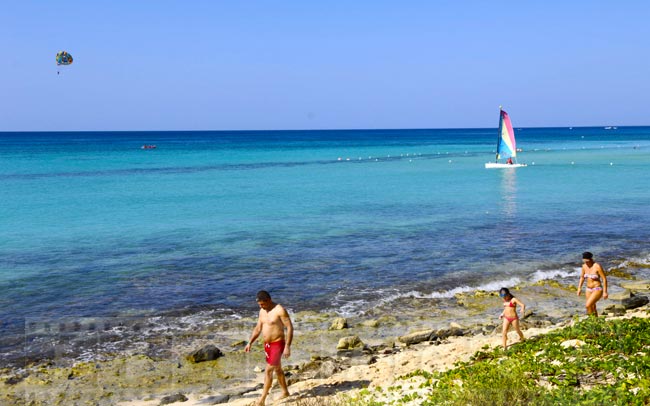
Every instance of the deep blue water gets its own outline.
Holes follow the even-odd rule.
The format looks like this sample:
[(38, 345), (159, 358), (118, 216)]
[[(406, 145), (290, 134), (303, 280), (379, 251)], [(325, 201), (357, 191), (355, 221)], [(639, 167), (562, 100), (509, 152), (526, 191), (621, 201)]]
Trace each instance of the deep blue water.
[[(414, 291), (424, 295), (441, 295), (461, 286), (478, 287), (515, 277), (525, 281), (538, 271), (572, 270), (584, 249), (594, 251), (599, 258), (648, 258), (650, 234), (650, 127), (588, 128), (516, 128), (520, 160), (530, 166), (513, 170), (485, 170), (483, 164), (493, 159), (497, 129), (222, 132), (118, 132), (0, 133), (0, 314), (5, 334), (16, 333), (28, 318), (94, 317), (210, 308), (228, 314), (250, 311), (256, 290), (265, 289), (294, 309), (331, 309), (347, 312), (360, 311), (379, 300)], [(157, 144), (156, 150), (140, 150), (142, 144)]]

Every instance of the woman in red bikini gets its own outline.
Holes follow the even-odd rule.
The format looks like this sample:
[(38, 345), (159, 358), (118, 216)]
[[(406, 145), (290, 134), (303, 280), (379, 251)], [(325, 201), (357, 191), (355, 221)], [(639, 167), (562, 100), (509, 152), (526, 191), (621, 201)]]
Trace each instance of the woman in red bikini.
[(586, 303), (585, 305), (587, 314), (597, 316), (596, 302), (601, 298), (608, 299), (607, 286), (607, 280), (601, 265), (593, 261), (593, 254), (590, 252), (585, 252), (582, 254), (583, 262), (577, 293), (578, 296), (580, 296), (584, 280), (587, 279), (586, 292)]
[(510, 325), (512, 324), (520, 338), (520, 341), (526, 341), (519, 325), (519, 318), (516, 311), (516, 306), (521, 305), (521, 315), (524, 316), (525, 308), (525, 304), (514, 297), (507, 288), (500, 288), (499, 295), (504, 301), (504, 309), (499, 318), (503, 318), (503, 327), (502, 331), (503, 337), (503, 348), (507, 349), (507, 335)]

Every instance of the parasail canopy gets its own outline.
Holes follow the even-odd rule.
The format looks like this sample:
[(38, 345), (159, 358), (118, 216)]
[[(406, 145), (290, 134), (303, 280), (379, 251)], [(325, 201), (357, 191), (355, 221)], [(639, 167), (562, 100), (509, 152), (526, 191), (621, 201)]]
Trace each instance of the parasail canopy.
[(61, 51), (56, 54), (56, 61), (57, 65), (68, 65), (72, 64), (73, 60), (72, 56), (67, 52), (65, 51)]

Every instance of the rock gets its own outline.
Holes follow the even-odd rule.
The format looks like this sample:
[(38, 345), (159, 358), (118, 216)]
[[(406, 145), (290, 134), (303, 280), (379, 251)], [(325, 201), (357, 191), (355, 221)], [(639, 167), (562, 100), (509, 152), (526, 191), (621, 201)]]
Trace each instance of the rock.
[(161, 399), (160, 404), (160, 405), (164, 405), (179, 402), (185, 402), (189, 399), (184, 395), (178, 392), (178, 394), (166, 396)]
[(459, 324), (455, 322), (451, 322), (449, 326), (452, 329), (462, 329), (462, 326)]
[(262, 389), (264, 385), (260, 383), (253, 387), (251, 387), (239, 388), (232, 391), (228, 391), (227, 395), (231, 398), (236, 397), (240, 397), (252, 392)]
[(231, 347), (235, 348), (238, 347), (245, 347), (247, 345), (247, 341), (243, 340), (239, 340), (231, 344)]
[(373, 364), (377, 362), (377, 357), (373, 355), (361, 355), (363, 356), (353, 357), (348, 360), (347, 364), (351, 366), (362, 365), (369, 365)]
[(634, 291), (649, 291), (650, 289), (650, 281), (644, 280), (646, 281), (626, 281), (619, 283), (622, 288)]
[(523, 328), (527, 329), (530, 328), (535, 327), (539, 328), (553, 326), (551, 325), (557, 324), (552, 321), (548, 319), (537, 319), (539, 320), (524, 321), (520, 324)]
[(462, 336), (466, 334), (462, 328), (450, 328), (448, 329), (444, 329), (438, 330), (432, 338), (440, 338), (442, 339), (447, 338), (451, 336)]
[(632, 296), (632, 297), (624, 299), (621, 301), (623, 306), (627, 309), (632, 309), (640, 307), (645, 305), (649, 303), (649, 300), (647, 296)]
[(412, 333), (399, 337), (398, 340), (403, 343), (407, 345), (411, 345), (427, 341), (430, 341), (435, 334), (435, 330), (423, 330), (425, 331), (420, 331)]
[(4, 381), (6, 385), (15, 385), (23, 381), (28, 375), (26, 374), (21, 374), (19, 375), (13, 376), (8, 378)]
[(340, 339), (337, 345), (337, 350), (350, 350), (358, 347), (362, 347), (365, 345), (364, 344), (358, 336), (347, 336), (349, 337), (344, 337)]
[(497, 294), (496, 292), (490, 291), (480, 290), (476, 290), (473, 295), (478, 298), (485, 297), (496, 296)]
[(374, 345), (370, 346), (366, 346), (365, 350), (367, 350), (367, 353), (372, 355), (373, 354), (379, 354), (384, 353), (387, 349), (390, 350), (395, 346), (391, 343), (389, 345), (385, 344)]
[(625, 291), (612, 294), (611, 292), (608, 296), (609, 301), (621, 301), (632, 296), (631, 292), (629, 290), (625, 290)]
[(208, 345), (198, 350), (195, 350), (185, 358), (192, 363), (198, 363), (208, 361), (212, 361), (224, 355), (218, 348), (213, 345)]
[(340, 370), (339, 366), (335, 360), (331, 358), (326, 358), (321, 360), (308, 362), (298, 371), (299, 378), (303, 380), (308, 379), (326, 379), (330, 377)]
[(562, 348), (576, 347), (580, 347), (586, 344), (585, 343), (585, 342), (580, 340), (575, 339), (571, 340), (568, 340), (561, 343)]
[(200, 404), (213, 405), (226, 403), (229, 401), (230, 397), (229, 395), (216, 395), (205, 398), (198, 402)]
[(379, 327), (379, 321), (375, 319), (371, 319), (373, 320), (367, 320), (362, 322), (361, 325), (367, 327), (375, 328)]
[(258, 366), (257, 366), (255, 367), (254, 367), (253, 371), (257, 373), (263, 372), (262, 368)]
[(330, 327), (329, 326), (329, 330), (340, 330), (348, 328), (348, 326), (347, 319), (340, 317), (335, 319), (334, 319)]
[(522, 321), (521, 325), (526, 328), (537, 327), (546, 327), (556, 323), (547, 315), (542, 313), (537, 313), (530, 311), (526, 311), (525, 315)]
[(604, 316), (605, 315), (612, 315), (616, 316), (623, 315), (627, 312), (624, 306), (619, 304), (615, 304), (613, 305), (607, 306), (603, 311)]

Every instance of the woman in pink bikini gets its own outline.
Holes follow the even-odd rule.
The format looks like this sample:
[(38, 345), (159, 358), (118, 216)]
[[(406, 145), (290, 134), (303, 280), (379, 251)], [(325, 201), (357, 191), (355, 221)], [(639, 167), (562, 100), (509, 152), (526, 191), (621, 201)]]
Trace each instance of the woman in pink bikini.
[(519, 318), (516, 311), (516, 306), (521, 305), (521, 316), (523, 317), (525, 313), (525, 304), (514, 297), (507, 288), (500, 288), (499, 295), (504, 301), (504, 309), (499, 318), (503, 318), (503, 327), (502, 331), (503, 337), (503, 348), (507, 349), (507, 335), (510, 325), (512, 324), (520, 338), (521, 341), (526, 341), (519, 325)]
[(607, 280), (601, 265), (593, 261), (593, 254), (590, 252), (585, 252), (582, 254), (583, 262), (577, 293), (578, 296), (580, 296), (584, 280), (587, 279), (586, 295), (586, 311), (588, 315), (598, 316), (596, 306), (596, 302), (601, 298), (608, 299), (607, 286)]

